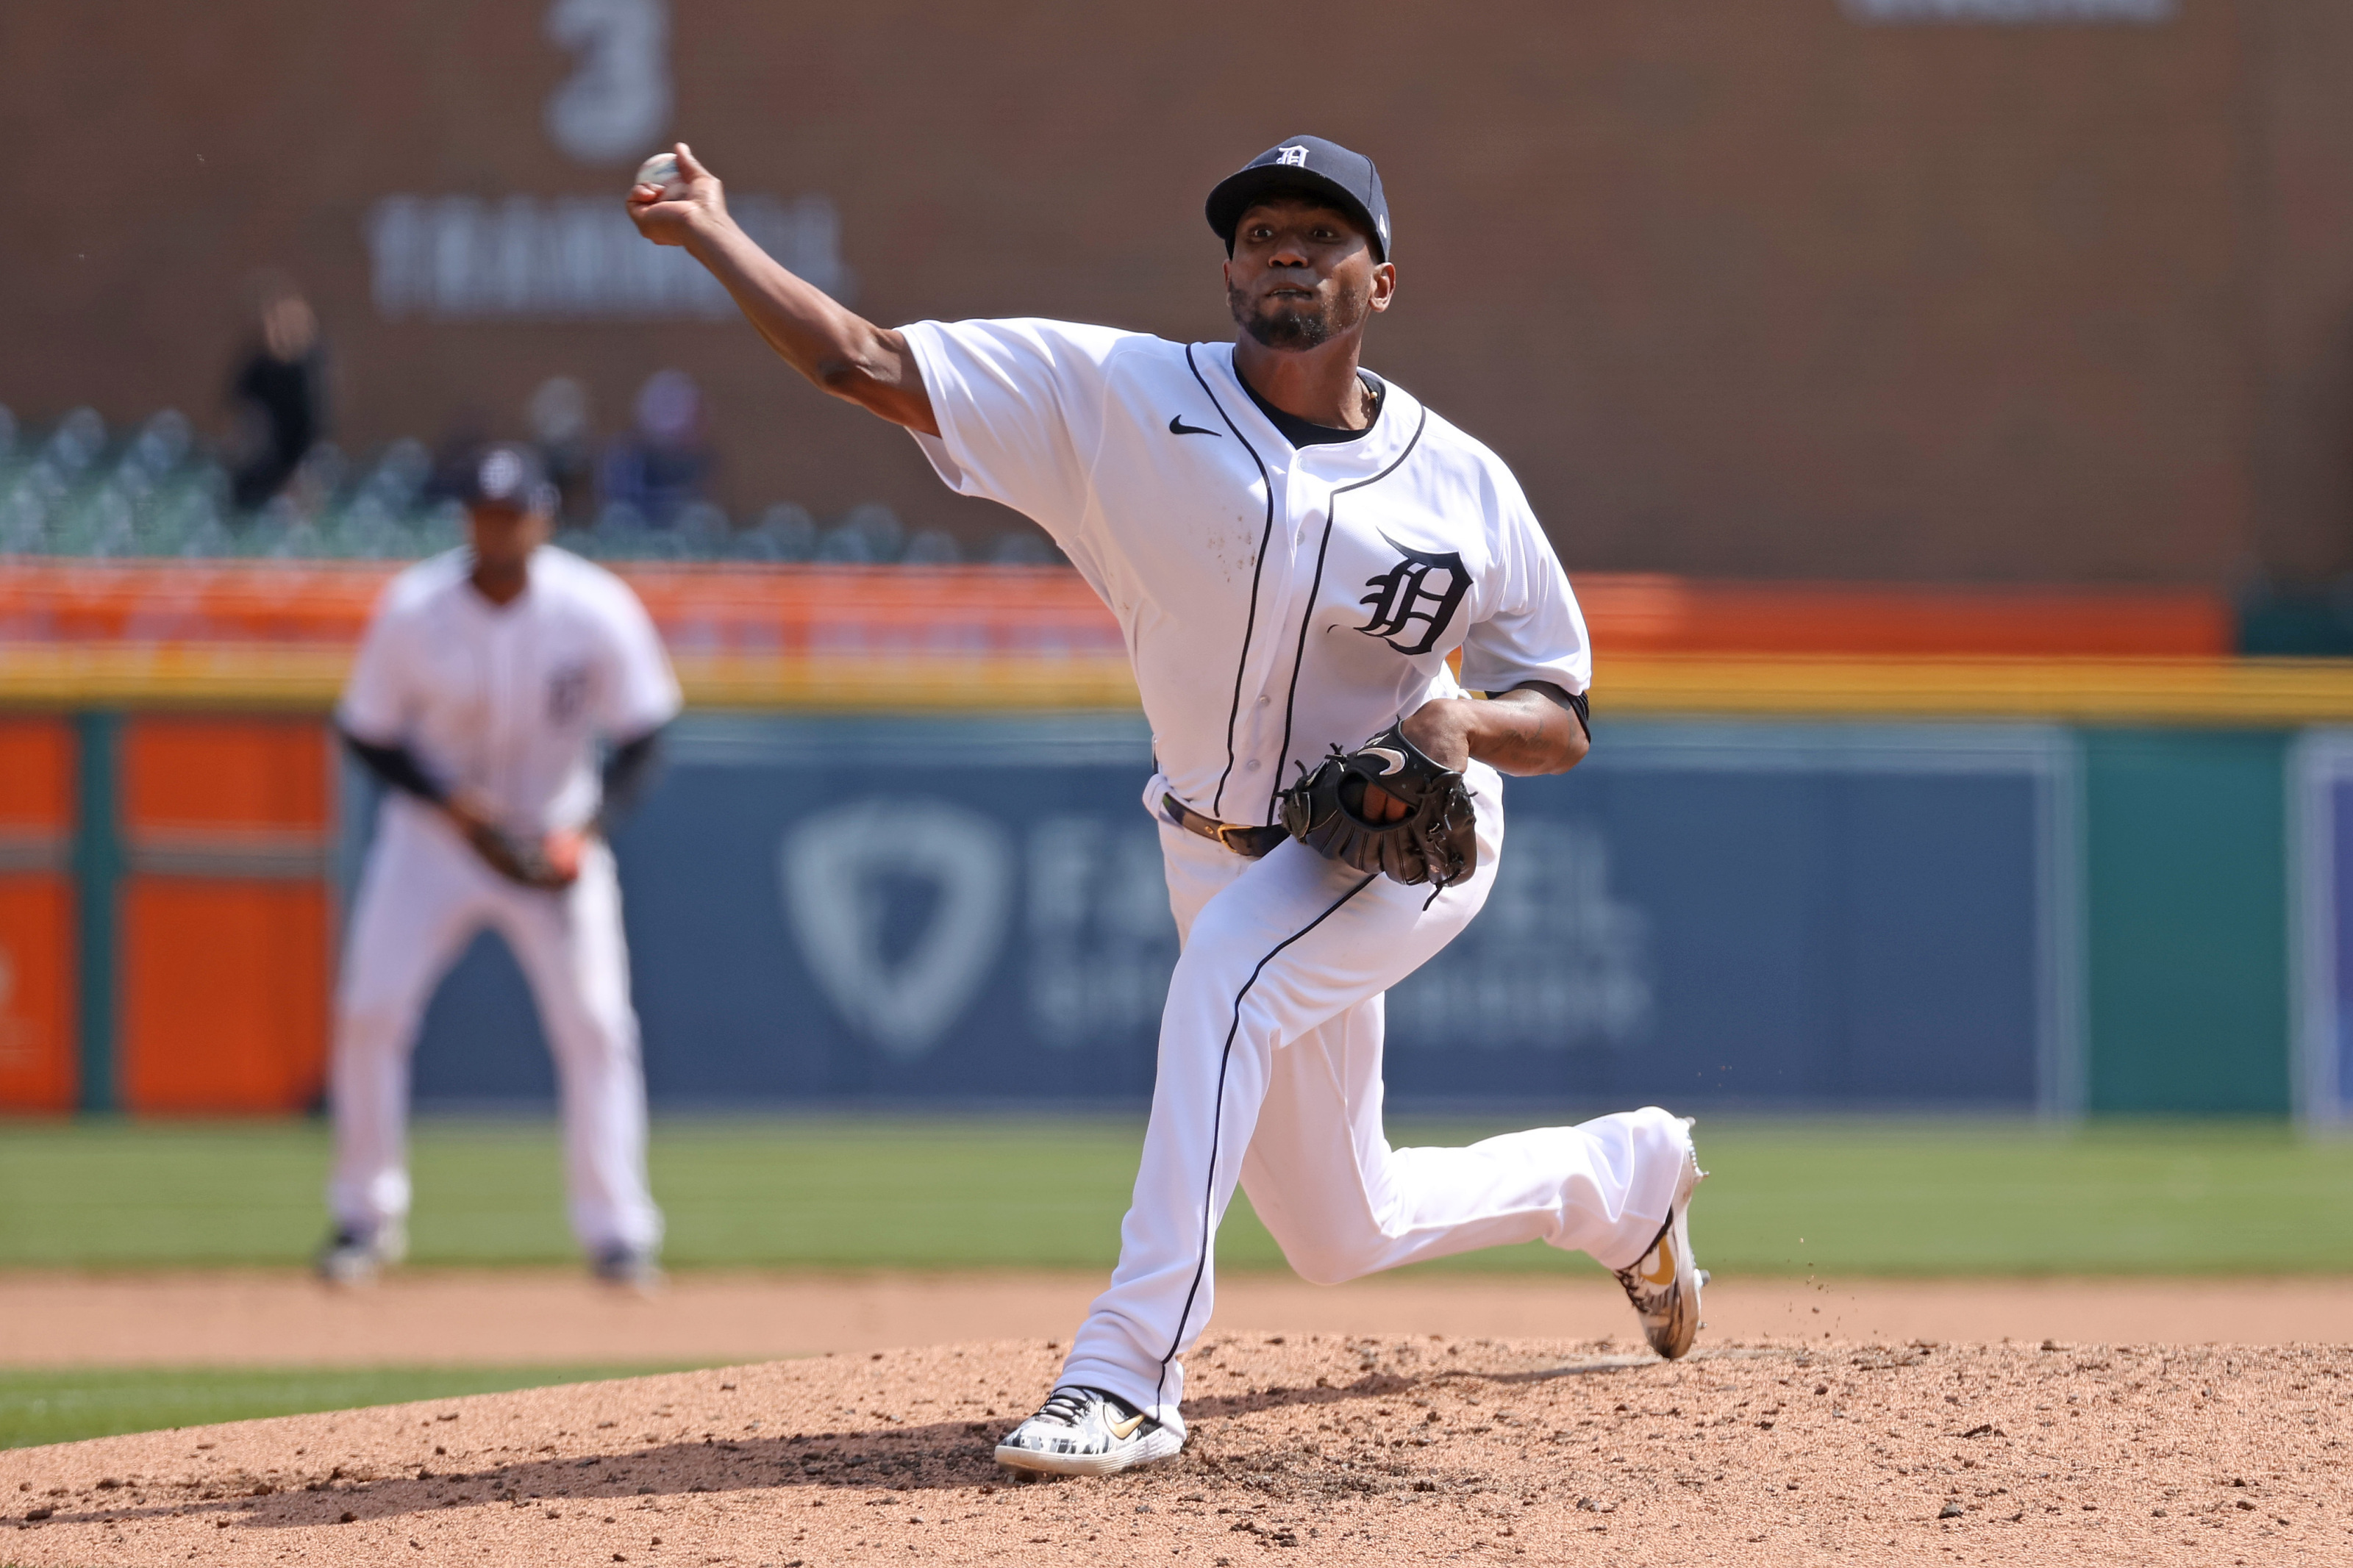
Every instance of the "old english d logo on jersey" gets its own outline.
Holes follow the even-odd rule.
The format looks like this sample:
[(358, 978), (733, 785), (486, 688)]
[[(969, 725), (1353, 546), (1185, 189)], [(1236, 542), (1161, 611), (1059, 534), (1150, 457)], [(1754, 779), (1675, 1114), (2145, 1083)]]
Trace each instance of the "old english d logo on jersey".
[[(1359, 602), (1371, 607), (1371, 620), (1356, 629), (1368, 636), (1383, 638), (1396, 650), (1409, 657), (1426, 654), (1434, 648), (1465, 597), (1472, 580), (1459, 552), (1424, 552), (1400, 544), (1383, 531), (1381, 537), (1402, 556), (1392, 571), (1366, 580), (1375, 592)], [(1419, 637), (1413, 637), (1419, 622)]]
[(547, 683), (547, 720), (555, 724), (568, 724), (578, 719), (586, 709), (590, 676), (586, 665), (567, 664), (552, 671)]

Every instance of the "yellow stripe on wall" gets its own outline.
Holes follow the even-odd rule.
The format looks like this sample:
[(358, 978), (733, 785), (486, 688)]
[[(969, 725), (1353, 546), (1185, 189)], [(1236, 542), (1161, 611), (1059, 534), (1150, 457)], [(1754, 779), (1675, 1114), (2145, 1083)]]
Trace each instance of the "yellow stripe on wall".
[(2038, 720), (2095, 723), (2276, 726), (2353, 721), (2353, 661), (2280, 659), (2116, 659), (1756, 658), (1689, 659), (1657, 657), (1618, 662), (1599, 660), (1593, 693), (1596, 713), (1661, 715), (1772, 715), (1810, 718)]
[[(1603, 654), (1593, 693), (1598, 716), (1741, 716), (1872, 720), (2039, 720), (2073, 722), (2252, 726), (2353, 722), (2353, 661), (2266, 659), (2093, 659), (1648, 657), (1614, 661)], [(1134, 707), (1138, 697), (1124, 660), (1117, 656), (906, 658), (682, 655), (675, 661), (691, 707), (753, 710), (918, 713)], [(28, 643), (0, 646), (0, 705), (21, 707), (105, 706), (267, 709), (325, 711), (339, 692), (352, 653), (346, 646), (225, 644), (168, 646)]]
[[(865, 655), (807, 658), (685, 655), (674, 660), (690, 705), (700, 708), (821, 711), (953, 712), (968, 710), (1136, 707), (1137, 691), (1123, 656), (1046, 658), (1018, 656), (880, 659)], [(353, 650), (343, 645), (225, 644), (143, 647), (118, 644), (0, 644), (0, 705), (54, 707), (106, 706), (266, 709), (324, 711), (332, 706), (348, 671)]]
[(144, 646), (118, 643), (39, 643), (0, 644), (0, 704), (52, 707), (164, 706), (284, 709), (322, 711), (332, 706), (350, 665), (353, 650), (347, 646), (204, 644)]

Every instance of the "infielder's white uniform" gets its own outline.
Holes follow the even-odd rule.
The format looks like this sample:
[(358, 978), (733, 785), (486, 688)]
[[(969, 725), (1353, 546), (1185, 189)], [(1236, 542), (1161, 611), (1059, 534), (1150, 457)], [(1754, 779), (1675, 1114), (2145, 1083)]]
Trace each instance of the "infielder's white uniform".
[[(439, 980), (477, 931), (488, 925), (504, 936), (530, 985), (558, 1069), (572, 1227), (592, 1254), (618, 1246), (651, 1252), (662, 1228), (645, 1178), (645, 1095), (613, 855), (600, 838), (589, 841), (577, 881), (560, 892), (522, 888), (491, 868), (439, 812), (402, 791), (386, 791), (345, 943), (331, 1080), (338, 1149), (328, 1195), (336, 1222), (364, 1234), (406, 1215), (410, 1198), (405, 1143), (409, 1059), (421, 1015)], [(533, 552), (523, 594), (501, 607), (471, 586), (468, 552), (448, 552), (402, 572), (386, 589), (365, 636), (338, 712), (344, 731), (372, 744), (405, 744), (436, 782), (487, 803), (508, 831), (531, 837), (587, 823), (599, 806), (595, 742), (651, 732), (679, 712), (681, 693), (649, 617), (632, 592), (610, 572), (552, 546)]]
[[(1390, 384), (1373, 428), (1347, 442), (1293, 447), (1237, 380), (1230, 344), (1181, 345), (1145, 335), (1042, 321), (921, 322), (906, 329), (942, 435), (916, 438), (951, 488), (1013, 506), (1043, 525), (1121, 622), (1153, 734), (1156, 767), (1145, 804), (1159, 816), (1164, 794), (1228, 824), (1271, 824), (1281, 786), (1335, 744), (1352, 749), (1430, 700), (1540, 680), (1581, 694), (1591, 676), (1585, 626), (1566, 576), (1510, 472), (1493, 455)], [(1110, 1392), (1181, 1435), (1182, 1353), (1205, 1327), (1213, 1298), (1213, 1235), (1238, 1178), (1295, 1268), (1321, 1283), (1466, 1249), (1538, 1238), (1622, 1268), (1644, 1255), (1666, 1220), (1690, 1144), (1681, 1121), (1657, 1108), (1489, 1140), (1467, 1149), (1390, 1149), (1382, 1130), (1383, 994), (1451, 941), (1484, 902), (1504, 839), (1500, 775), (1473, 763), (1482, 857), (1473, 879), (1438, 894), (1363, 874), (1290, 840), (1255, 862), (1163, 821), (1165, 865), (1183, 945), (1164, 1016), (1152, 1111), (1117, 1270), (1077, 1336), (1059, 1382)], [(1461, 650), (1460, 685), (1445, 660)]]

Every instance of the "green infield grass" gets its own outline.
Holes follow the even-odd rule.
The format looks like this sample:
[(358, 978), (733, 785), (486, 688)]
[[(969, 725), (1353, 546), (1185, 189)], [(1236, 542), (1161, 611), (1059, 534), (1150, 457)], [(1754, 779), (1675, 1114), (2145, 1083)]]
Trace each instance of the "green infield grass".
[(681, 1368), (596, 1366), (576, 1368), (154, 1369), (0, 1369), (0, 1448), (47, 1444), (132, 1432), (440, 1398), (612, 1378)]
[[(2353, 1272), (2353, 1142), (2306, 1137), (2280, 1124), (2134, 1123), (2062, 1127), (2019, 1121), (1771, 1121), (1726, 1119), (1700, 1125), (1700, 1152), (1712, 1174), (1694, 1212), (1701, 1258), (1718, 1271), (1934, 1276)], [(1106, 1268), (1113, 1259), (1141, 1132), (1141, 1117), (1026, 1121), (845, 1117), (658, 1121), (650, 1155), (655, 1189), (669, 1215), (672, 1268)], [(123, 1268), (301, 1264), (322, 1234), (326, 1131), (316, 1122), (0, 1122), (0, 1267)], [(574, 1257), (563, 1224), (556, 1134), (543, 1121), (427, 1120), (416, 1131), (412, 1261), (431, 1267), (566, 1263)], [(1220, 1238), (1221, 1267), (1280, 1268), (1272, 1242), (1240, 1201)], [(1590, 1267), (1533, 1243), (1426, 1265), (1440, 1270), (1513, 1270)], [(1398, 1121), (1398, 1143), (1469, 1142), (1494, 1127)]]

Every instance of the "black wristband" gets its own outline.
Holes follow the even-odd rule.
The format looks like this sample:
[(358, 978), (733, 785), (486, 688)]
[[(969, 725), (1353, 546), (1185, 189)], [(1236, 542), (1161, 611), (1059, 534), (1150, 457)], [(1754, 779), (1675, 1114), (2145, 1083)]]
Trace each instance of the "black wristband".
[(1588, 742), (1592, 738), (1589, 712), (1589, 694), (1585, 692), (1571, 692), (1551, 681), (1531, 680), (1507, 689), (1510, 690), (1534, 690), (1560, 705), (1566, 706), (1576, 717)]

